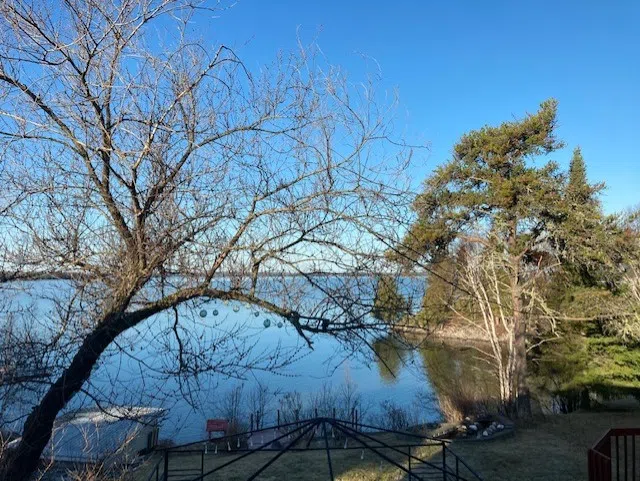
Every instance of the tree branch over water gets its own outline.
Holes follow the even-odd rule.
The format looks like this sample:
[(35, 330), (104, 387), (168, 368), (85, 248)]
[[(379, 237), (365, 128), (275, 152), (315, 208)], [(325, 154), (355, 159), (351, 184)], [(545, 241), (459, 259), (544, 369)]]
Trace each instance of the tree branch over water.
[[(52, 378), (25, 422), (21, 443), (0, 462), (0, 477), (26, 480), (49, 439), (55, 417), (87, 383), (104, 353), (117, 347), (117, 339), (164, 312), (205, 298), (248, 304), (270, 312), (288, 322), (310, 346), (314, 334), (327, 333), (354, 344), (350, 331), (387, 328), (368, 319), (372, 295), (369, 275), (381, 269), (383, 247), (399, 242), (411, 198), (403, 172), (411, 149), (393, 134), (394, 101), (381, 103), (372, 79), (359, 86), (350, 83), (340, 70), (317, 56), (314, 46), (292, 54), (280, 53), (275, 61), (254, 72), (226, 45), (211, 48), (189, 34), (188, 24), (200, 21), (201, 2), (190, 0), (129, 0), (107, 5), (97, 0), (71, 0), (52, 8), (51, 3), (8, 0), (0, 6), (0, 156), (3, 187), (1, 217), (3, 269), (15, 279), (60, 271), (71, 278), (64, 282), (72, 292), (55, 292), (50, 301), (58, 308), (45, 320), (25, 317), (22, 324), (36, 323), (45, 341), (57, 331), (59, 340), (47, 346), (56, 352)], [(197, 340), (175, 325), (185, 360), (190, 349), (202, 356)], [(160, 44), (156, 32), (170, 23), (178, 33)], [(337, 281), (306, 274), (320, 271), (348, 274)], [(240, 350), (243, 368), (252, 365)], [(301, 274), (293, 282), (285, 280), (289, 274)], [(212, 358), (201, 370), (217, 366)]]

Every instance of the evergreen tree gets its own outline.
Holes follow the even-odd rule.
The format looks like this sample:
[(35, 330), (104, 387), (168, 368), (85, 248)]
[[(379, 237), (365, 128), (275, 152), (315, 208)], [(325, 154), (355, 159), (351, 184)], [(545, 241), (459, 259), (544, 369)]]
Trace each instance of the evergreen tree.
[(410, 308), (409, 301), (403, 297), (399, 290), (395, 277), (388, 275), (381, 275), (377, 282), (372, 314), (374, 318), (390, 324), (395, 324), (405, 317), (410, 313)]
[(569, 284), (578, 287), (596, 287), (614, 289), (620, 277), (621, 271), (619, 267), (621, 260), (618, 250), (617, 243), (622, 234), (614, 217), (603, 215), (599, 195), (605, 187), (603, 183), (590, 184), (587, 179), (587, 169), (580, 148), (576, 148), (571, 159), (562, 208), (564, 214), (552, 233), (552, 237), (568, 278)]
[(443, 256), (436, 262), (431, 264), (426, 280), (426, 285), (420, 310), (414, 317), (415, 324), (430, 331), (449, 321), (454, 313), (451, 307), (455, 306), (456, 310), (466, 311), (465, 306), (460, 304), (466, 301), (458, 288), (460, 272), (466, 261), (466, 245), (458, 246), (451, 255)]
[(552, 226), (561, 222), (563, 214), (562, 203), (563, 177), (553, 161), (538, 168), (527, 161), (532, 157), (552, 152), (562, 145), (555, 137), (557, 102), (552, 99), (542, 103), (538, 112), (518, 121), (506, 122), (496, 127), (487, 126), (464, 135), (455, 147), (453, 159), (440, 167), (426, 180), (424, 192), (418, 197), (414, 205), (418, 218), (397, 250), (399, 257), (407, 259), (435, 261), (463, 242), (506, 253), (508, 259), (510, 276), (508, 280), (510, 302), (509, 311), (514, 327), (513, 340), (516, 350), (513, 410), (521, 414), (530, 412), (528, 387), (526, 381), (526, 314), (531, 298), (525, 294), (525, 284), (529, 284), (549, 256), (548, 234)]
[(571, 207), (584, 209), (589, 208), (595, 211), (600, 211), (600, 203), (596, 196), (604, 188), (604, 184), (598, 184), (592, 185), (588, 183), (586, 165), (580, 147), (575, 147), (570, 164), (568, 176), (568, 181), (565, 193), (567, 202)]

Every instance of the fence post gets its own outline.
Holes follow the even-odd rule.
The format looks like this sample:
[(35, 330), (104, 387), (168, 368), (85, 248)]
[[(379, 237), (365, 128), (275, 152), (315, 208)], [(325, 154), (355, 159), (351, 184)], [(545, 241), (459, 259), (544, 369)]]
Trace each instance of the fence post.
[(411, 446), (409, 446), (408, 451), (408, 461), (409, 481), (412, 481), (411, 466)]
[[(629, 479), (628, 478), (628, 465), (627, 444), (627, 436), (625, 433), (624, 438), (624, 464), (625, 480)], [(635, 471), (633, 474), (634, 478), (635, 476)], [(618, 458), (619, 460), (619, 455)]]
[(635, 434), (631, 436), (631, 440), (632, 448), (631, 446), (632, 452), (632, 457), (631, 455), (632, 463), (632, 469), (633, 477), (634, 481), (635, 481), (636, 471), (636, 453), (635, 442), (635, 438)]
[(456, 481), (459, 481), (459, 459), (456, 455), (455, 459), (456, 461)]
[(168, 481), (168, 475), (169, 457), (169, 452), (167, 448), (164, 453), (164, 481)]
[(204, 477), (204, 451), (205, 450), (201, 451), (201, 478)]
[(277, 413), (277, 424), (279, 427), (280, 423), (280, 411), (278, 408)]
[(442, 441), (442, 453), (443, 473), (443, 481), (447, 481), (447, 474), (446, 455), (446, 445), (444, 441)]

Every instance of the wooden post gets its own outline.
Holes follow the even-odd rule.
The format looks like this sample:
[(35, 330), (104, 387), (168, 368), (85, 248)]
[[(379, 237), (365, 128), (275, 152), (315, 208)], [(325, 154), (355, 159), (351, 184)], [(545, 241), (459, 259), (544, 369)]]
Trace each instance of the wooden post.
[[(619, 437), (617, 434), (615, 437), (616, 464), (616, 481), (620, 481), (620, 456), (619, 441)], [(609, 446), (609, 450), (611, 449)]]
[(201, 477), (205, 476), (204, 475), (204, 451), (205, 450), (201, 451)]
[(409, 446), (408, 451), (408, 463), (409, 477), (409, 481), (412, 481), (411, 466), (411, 446)]

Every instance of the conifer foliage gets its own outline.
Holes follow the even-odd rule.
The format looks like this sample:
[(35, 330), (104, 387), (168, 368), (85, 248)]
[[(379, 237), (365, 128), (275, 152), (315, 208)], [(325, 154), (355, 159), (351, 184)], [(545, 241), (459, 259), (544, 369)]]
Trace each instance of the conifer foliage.
[(560, 336), (569, 329), (562, 321), (571, 322), (582, 319), (598, 321), (601, 336), (615, 336), (619, 342), (628, 344), (640, 341), (640, 274), (638, 232), (621, 216), (604, 215), (599, 196), (605, 184), (588, 182), (586, 163), (580, 148), (575, 148), (567, 173), (562, 172), (557, 164), (544, 158), (564, 145), (556, 136), (557, 101), (550, 99), (543, 102), (536, 113), (496, 126), (486, 126), (463, 135), (453, 150), (453, 158), (439, 167), (424, 183), (424, 189), (413, 204), (417, 218), (402, 242), (389, 256), (401, 263), (427, 267), (430, 273), (422, 311), (413, 319), (424, 326), (442, 322), (460, 322), (486, 333), (501, 380), (504, 407), (514, 415), (526, 415), (530, 413), (527, 357), (548, 338)]
[(510, 407), (515, 413), (525, 414), (529, 412), (529, 392), (526, 381), (526, 340), (527, 322), (534, 303), (530, 287), (557, 263), (549, 246), (549, 234), (563, 218), (563, 177), (556, 162), (548, 162), (538, 166), (530, 161), (534, 157), (551, 153), (561, 147), (562, 143), (555, 136), (557, 100), (551, 99), (541, 103), (539, 111), (520, 120), (506, 122), (496, 127), (488, 126), (465, 134), (455, 146), (453, 159), (438, 168), (432, 176), (426, 180), (423, 192), (413, 205), (419, 218), (407, 235), (402, 247), (397, 250), (402, 258), (434, 262), (443, 256), (450, 255), (462, 244), (475, 245), (477, 249), (500, 254), (509, 275), (504, 282), (508, 287), (509, 306), (505, 306), (513, 326), (511, 342), (515, 350), (511, 390), (515, 398), (508, 400)]
[(379, 277), (377, 283), (372, 312), (372, 317), (390, 324), (396, 324), (408, 315), (410, 311), (410, 305), (408, 300), (404, 298), (400, 292), (396, 277), (386, 274)]

